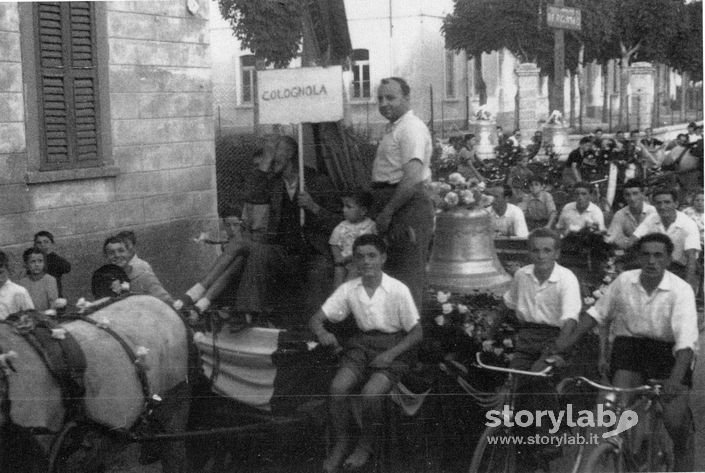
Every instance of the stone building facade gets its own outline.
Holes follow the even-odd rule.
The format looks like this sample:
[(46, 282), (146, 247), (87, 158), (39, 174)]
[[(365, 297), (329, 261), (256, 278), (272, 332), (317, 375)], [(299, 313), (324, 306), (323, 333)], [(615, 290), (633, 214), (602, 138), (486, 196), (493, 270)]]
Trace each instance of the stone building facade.
[(0, 142), (0, 248), (10, 254), (13, 270), (21, 270), (21, 252), (31, 244), (34, 232), (47, 229), (56, 236), (57, 252), (71, 261), (74, 270), (63, 279), (64, 290), (70, 301), (90, 294), (90, 274), (103, 263), (102, 242), (109, 235), (127, 228), (137, 233), (139, 255), (150, 262), (166, 288), (176, 295), (213, 260), (213, 252), (193, 244), (192, 236), (217, 227), (214, 158), (214, 140), (208, 0), (75, 2), (63, 4), (0, 3)]

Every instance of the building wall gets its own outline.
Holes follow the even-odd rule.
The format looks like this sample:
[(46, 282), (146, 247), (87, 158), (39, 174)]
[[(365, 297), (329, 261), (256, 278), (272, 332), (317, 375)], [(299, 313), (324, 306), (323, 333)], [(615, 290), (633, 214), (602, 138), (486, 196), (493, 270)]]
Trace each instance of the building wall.
[(37, 138), (25, 135), (27, 111), (24, 107), (22, 72), (23, 61), (34, 60), (22, 57), (18, 3), (0, 3), (0, 49), (9, 52), (0, 57), (0, 216), (0, 246), (11, 254), (15, 268), (19, 269), (21, 251), (31, 244), (32, 234), (43, 229), (51, 231), (57, 239), (57, 252), (70, 260), (75, 268), (64, 280), (65, 291), (70, 299), (90, 295), (90, 273), (102, 264), (102, 243), (106, 236), (122, 229), (132, 229), (137, 233), (139, 254), (151, 263), (167, 289), (178, 295), (211, 261), (214, 253), (196, 246), (190, 239), (201, 231), (215, 230), (217, 224), (214, 161), (214, 137), (208, 12), (210, 1), (198, 0), (199, 9), (195, 15), (186, 10), (186, 2), (159, 1), (143, 2), (110, 2), (105, 5), (109, 53), (108, 70), (110, 120), (109, 129), (114, 164), (120, 169), (116, 176), (27, 185), (28, 142)]

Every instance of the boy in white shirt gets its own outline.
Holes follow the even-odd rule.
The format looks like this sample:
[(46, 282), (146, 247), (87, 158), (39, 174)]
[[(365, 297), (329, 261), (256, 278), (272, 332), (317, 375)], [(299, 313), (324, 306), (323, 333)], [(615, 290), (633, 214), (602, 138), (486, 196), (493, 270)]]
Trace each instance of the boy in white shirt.
[(0, 250), (0, 303), (8, 308), (9, 314), (5, 314), (3, 310), (0, 313), (0, 317), (3, 320), (10, 314), (24, 310), (34, 309), (34, 305), (28, 291), (23, 287), (12, 282), (9, 278), (9, 259), (5, 253)]

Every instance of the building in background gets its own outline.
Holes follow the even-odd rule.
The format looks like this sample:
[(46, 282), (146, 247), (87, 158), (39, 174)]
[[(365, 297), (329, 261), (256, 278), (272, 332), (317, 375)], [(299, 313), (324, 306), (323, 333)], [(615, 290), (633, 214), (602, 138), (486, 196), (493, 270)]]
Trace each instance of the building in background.
[(214, 133), (208, 0), (138, 2), (0, 3), (0, 169), (0, 247), (11, 255), (15, 269), (21, 266), (21, 251), (31, 245), (34, 232), (49, 229), (57, 238), (58, 252), (72, 263), (74, 270), (63, 279), (64, 291), (71, 301), (90, 294), (90, 274), (103, 263), (102, 244), (105, 237), (125, 228), (136, 232), (141, 256), (150, 261), (167, 289), (176, 294), (211, 262), (212, 255), (193, 244), (190, 237), (217, 225), (216, 208)]

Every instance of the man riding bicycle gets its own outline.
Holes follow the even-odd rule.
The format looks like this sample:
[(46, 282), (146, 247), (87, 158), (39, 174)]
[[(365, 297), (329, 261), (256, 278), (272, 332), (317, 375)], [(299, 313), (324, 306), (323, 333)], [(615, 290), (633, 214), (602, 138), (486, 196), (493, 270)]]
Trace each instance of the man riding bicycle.
[(687, 404), (691, 376), (690, 367), (698, 337), (697, 315), (694, 294), (690, 285), (666, 269), (672, 260), (673, 244), (666, 234), (652, 233), (642, 237), (636, 244), (640, 269), (627, 271), (619, 275), (593, 307), (588, 310), (589, 318), (584, 319), (576, 331), (576, 337), (600, 323), (600, 371), (610, 376), (615, 387), (630, 388), (642, 385), (649, 379), (665, 379), (663, 400), (664, 423), (674, 445), (675, 471), (688, 471), (692, 462), (692, 449), (687, 448), (691, 420)]

